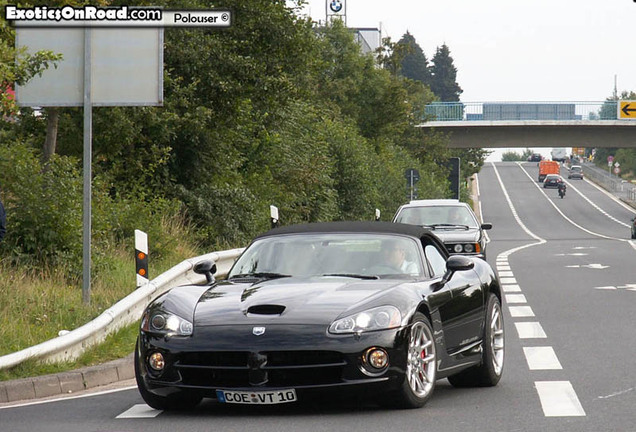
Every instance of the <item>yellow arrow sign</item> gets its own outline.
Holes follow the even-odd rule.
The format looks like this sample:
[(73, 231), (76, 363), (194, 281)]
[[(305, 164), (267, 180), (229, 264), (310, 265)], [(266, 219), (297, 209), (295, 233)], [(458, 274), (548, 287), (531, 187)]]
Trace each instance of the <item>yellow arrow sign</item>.
[(631, 101), (619, 101), (618, 107), (618, 111), (617, 113), (618, 119), (632, 119), (636, 120), (636, 101)]

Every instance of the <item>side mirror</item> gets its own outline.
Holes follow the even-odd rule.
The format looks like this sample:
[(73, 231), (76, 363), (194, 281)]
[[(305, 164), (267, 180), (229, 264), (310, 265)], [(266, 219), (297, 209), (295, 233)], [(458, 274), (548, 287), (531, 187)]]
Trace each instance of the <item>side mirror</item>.
[(460, 255), (453, 255), (447, 260), (446, 267), (446, 271), (441, 280), (440, 283), (442, 285), (446, 284), (452, 277), (453, 274), (458, 271), (466, 271), (474, 268), (474, 261), (470, 258), (466, 256)]
[(483, 223), (482, 222), (481, 227), (483, 230), (488, 230), (492, 229), (492, 223)]
[(214, 281), (214, 274), (216, 273), (217, 269), (215, 262), (211, 260), (204, 260), (195, 264), (193, 271), (198, 274), (202, 274), (206, 276), (207, 283), (210, 283)]

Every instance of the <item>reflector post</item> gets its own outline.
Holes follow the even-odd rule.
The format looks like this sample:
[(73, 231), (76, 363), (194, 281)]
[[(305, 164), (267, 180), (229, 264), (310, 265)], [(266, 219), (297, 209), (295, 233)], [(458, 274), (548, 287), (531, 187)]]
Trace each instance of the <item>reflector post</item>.
[(137, 287), (143, 286), (149, 282), (148, 269), (148, 249), (147, 234), (144, 232), (139, 230), (135, 230), (135, 259), (136, 269)]

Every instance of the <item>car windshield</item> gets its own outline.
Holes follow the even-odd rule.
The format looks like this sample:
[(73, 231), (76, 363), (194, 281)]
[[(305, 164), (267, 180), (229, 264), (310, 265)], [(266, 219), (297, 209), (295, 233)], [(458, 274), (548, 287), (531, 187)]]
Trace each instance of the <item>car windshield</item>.
[(267, 275), (303, 277), (319, 276), (330, 277), (347, 277), (368, 279), (391, 276), (422, 276), (423, 270), (417, 242), (413, 239), (397, 235), (325, 233), (326, 234), (294, 234), (266, 237), (258, 240), (248, 247), (237, 261), (228, 275), (228, 279), (243, 277)]
[(425, 206), (421, 207), (406, 207), (402, 209), (396, 218), (395, 222), (438, 228), (446, 226), (463, 226), (471, 228), (478, 228), (479, 226), (476, 219), (468, 208), (464, 206)]

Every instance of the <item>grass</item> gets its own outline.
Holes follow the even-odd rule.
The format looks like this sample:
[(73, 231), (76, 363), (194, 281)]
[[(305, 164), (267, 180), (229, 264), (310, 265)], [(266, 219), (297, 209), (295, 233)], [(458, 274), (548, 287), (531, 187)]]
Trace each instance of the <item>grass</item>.
[[(136, 286), (134, 246), (118, 245), (100, 253), (98, 269), (94, 271), (91, 287), (91, 300), (89, 305), (83, 304), (81, 280), (70, 282), (61, 269), (43, 268), (35, 270), (30, 266), (19, 266), (8, 264), (9, 259), (0, 261), (0, 346), (0, 356), (18, 351), (56, 337), (61, 330), (73, 330), (97, 317), (105, 310), (132, 292)], [(124, 357), (133, 352), (139, 324), (132, 324), (109, 336), (105, 342), (90, 349), (75, 361), (55, 364), (45, 364), (35, 361), (29, 361), (8, 370), (0, 371), (0, 381), (66, 371)], [(153, 260), (151, 238), (149, 269), (152, 279), (187, 258), (202, 254), (181, 225), (167, 223), (165, 235), (173, 239), (170, 250), (161, 259)]]

